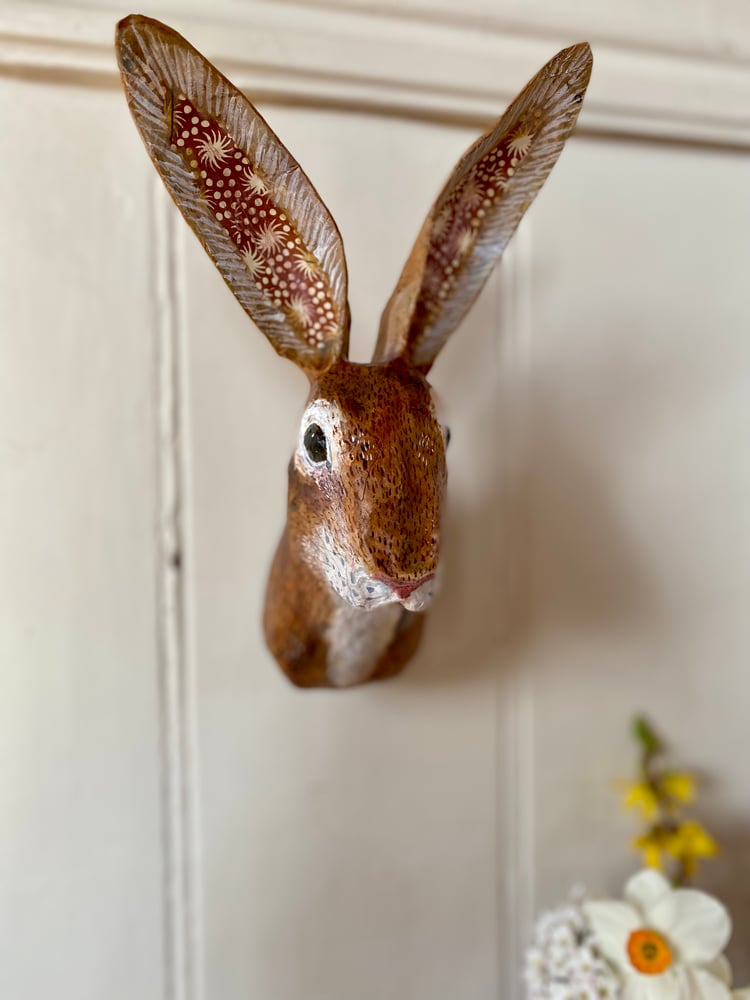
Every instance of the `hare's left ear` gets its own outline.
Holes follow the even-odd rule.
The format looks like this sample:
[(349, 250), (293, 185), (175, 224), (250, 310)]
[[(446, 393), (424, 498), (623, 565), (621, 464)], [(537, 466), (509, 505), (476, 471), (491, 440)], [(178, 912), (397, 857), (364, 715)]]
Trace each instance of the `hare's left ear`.
[(173, 30), (153, 19), (133, 14), (117, 26), (116, 49), (129, 106), (154, 165), (185, 218), (211, 256), (234, 295), (280, 355), (288, 358), (312, 374), (327, 369), (337, 358), (346, 355), (349, 324), (346, 265), (340, 234), (324, 203), (301, 168), (249, 101), (209, 62)]
[(561, 51), (531, 80), (492, 130), (483, 136), (465, 153), (430, 211), (383, 315), (374, 359), (377, 363), (400, 355), (427, 373), (442, 346), (469, 309), (526, 211), (554, 165), (576, 121), (591, 73), (592, 59), (589, 45), (582, 43)]

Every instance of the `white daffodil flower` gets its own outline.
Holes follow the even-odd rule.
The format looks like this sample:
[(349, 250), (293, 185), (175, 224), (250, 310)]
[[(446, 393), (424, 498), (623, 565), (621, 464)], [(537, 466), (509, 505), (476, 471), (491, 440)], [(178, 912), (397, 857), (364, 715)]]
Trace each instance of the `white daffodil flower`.
[(584, 904), (584, 912), (592, 928), (595, 942), (600, 951), (615, 967), (623, 979), (622, 1000), (732, 1000), (731, 973), (728, 963), (722, 954), (731, 934), (731, 922), (725, 908), (711, 896), (693, 889), (674, 889), (660, 873), (651, 869), (640, 872), (630, 879), (625, 888), (625, 901), (589, 901)]

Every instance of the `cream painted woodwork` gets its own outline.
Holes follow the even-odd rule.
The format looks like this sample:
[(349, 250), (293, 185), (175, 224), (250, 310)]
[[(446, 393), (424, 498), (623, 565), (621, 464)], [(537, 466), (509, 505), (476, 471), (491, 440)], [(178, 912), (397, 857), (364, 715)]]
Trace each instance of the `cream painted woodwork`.
[[(346, 692), (298, 691), (287, 684), (263, 645), (260, 618), (267, 568), (285, 517), (286, 468), (305, 400), (305, 379), (255, 331), (161, 188), (127, 113), (108, 46), (117, 5), (22, 4), (0, 7), (0, 120), (3, 138), (0, 422), (0, 996), (20, 1000), (244, 1000), (521, 999), (521, 959), (533, 914), (580, 882), (613, 893), (636, 863), (612, 782), (632, 769), (629, 717), (645, 708), (664, 729), (681, 759), (705, 773), (702, 815), (726, 848), (701, 882), (731, 905), (737, 930), (730, 952), (740, 984), (750, 981), (750, 736), (747, 728), (750, 572), (750, 294), (750, 126), (740, 96), (750, 92), (742, 31), (729, 32), (735, 5), (697, 0), (654, 14), (655, 45), (645, 46), (650, 8), (640, 3), (607, 21), (599, 6), (471, 2), (458, 29), (452, 4), (343, 1), (293, 6), (256, 4), (162, 3), (157, 9), (261, 100), (261, 109), (309, 173), (342, 229), (349, 264), (354, 360), (367, 360), (381, 311), (432, 196), (479, 127), (590, 15), (602, 43), (581, 125), (465, 325), (440, 356), (433, 373), (451, 431), (443, 587), (417, 658), (397, 680)], [(414, 64), (382, 60), (416, 24)], [(434, 67), (426, 56), (432, 43), (461, 56), (455, 78), (447, 56)], [(492, 95), (492, 53), (511, 54)], [(347, 73), (320, 72), (338, 51)], [(653, 117), (642, 75), (658, 83)], [(253, 45), (252, 11), (258, 11), (262, 46)]]
[(151, 179), (111, 92), (2, 77), (0, 81), (0, 117), (4, 149), (1, 185), (0, 363), (0, 996), (14, 999), (158, 997), (164, 990), (160, 747), (157, 560), (155, 541), (156, 453), (154, 379), (155, 296), (149, 204)]

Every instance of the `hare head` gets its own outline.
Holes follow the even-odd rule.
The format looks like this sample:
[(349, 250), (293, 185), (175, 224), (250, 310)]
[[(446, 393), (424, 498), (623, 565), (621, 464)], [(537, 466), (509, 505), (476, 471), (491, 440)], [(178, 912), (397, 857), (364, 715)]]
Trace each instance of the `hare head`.
[(290, 467), (287, 523), (271, 569), (264, 618), (267, 643), (287, 676), (300, 686), (346, 686), (399, 672), (417, 646), (425, 609), (433, 596), (439, 557), (441, 511), (446, 481), (446, 430), (439, 422), (427, 376), (438, 353), (470, 307), (560, 153), (576, 121), (591, 70), (591, 52), (585, 43), (561, 51), (530, 81), (497, 124), (465, 153), (431, 208), (383, 315), (371, 365), (347, 361), (349, 322), (346, 268), (341, 236), (325, 205), (295, 160), (246, 98), (175, 31), (149, 18), (132, 15), (117, 26), (117, 53), (130, 109), (153, 162), (176, 203), (244, 309), (278, 352), (306, 371), (311, 388)]
[(397, 600), (410, 611), (422, 610), (432, 597), (438, 556), (440, 512), (446, 477), (444, 433), (435, 416), (430, 389), (423, 375), (399, 359), (373, 366), (339, 362), (316, 380), (301, 424), (299, 441), (290, 473), (290, 518), (301, 521), (296, 532), (312, 561), (320, 566), (333, 592), (354, 607), (371, 609)]

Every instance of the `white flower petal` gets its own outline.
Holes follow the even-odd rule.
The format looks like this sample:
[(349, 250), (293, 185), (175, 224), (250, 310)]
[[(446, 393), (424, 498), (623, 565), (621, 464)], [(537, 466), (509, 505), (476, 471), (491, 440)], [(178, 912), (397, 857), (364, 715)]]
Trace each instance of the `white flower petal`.
[(627, 953), (626, 946), (631, 933), (641, 925), (641, 920), (637, 912), (629, 904), (618, 901), (589, 901), (583, 904), (584, 913), (591, 926), (596, 944), (602, 954), (621, 969), (628, 970), (632, 969)]
[(694, 1000), (694, 998), (683, 993), (680, 988), (680, 981), (671, 969), (661, 975), (643, 975), (635, 973), (626, 977), (621, 1000)]
[(727, 986), (731, 988), (733, 979), (731, 966), (725, 955), (720, 955), (712, 961), (706, 964), (703, 968), (717, 978)]
[(691, 889), (679, 889), (663, 897), (650, 907), (649, 921), (655, 929), (663, 932), (678, 951), (678, 958), (683, 962), (702, 965), (712, 962), (724, 949), (731, 934), (731, 921), (723, 905), (707, 894)]
[(689, 992), (685, 995), (692, 1000), (730, 1000), (731, 994), (727, 986), (708, 972), (702, 969), (685, 969), (685, 982), (689, 984)]
[(672, 887), (666, 878), (659, 872), (653, 869), (645, 869), (630, 878), (625, 887), (624, 893), (625, 899), (643, 914), (648, 923), (650, 919), (650, 911), (653, 905), (663, 897), (672, 893)]

